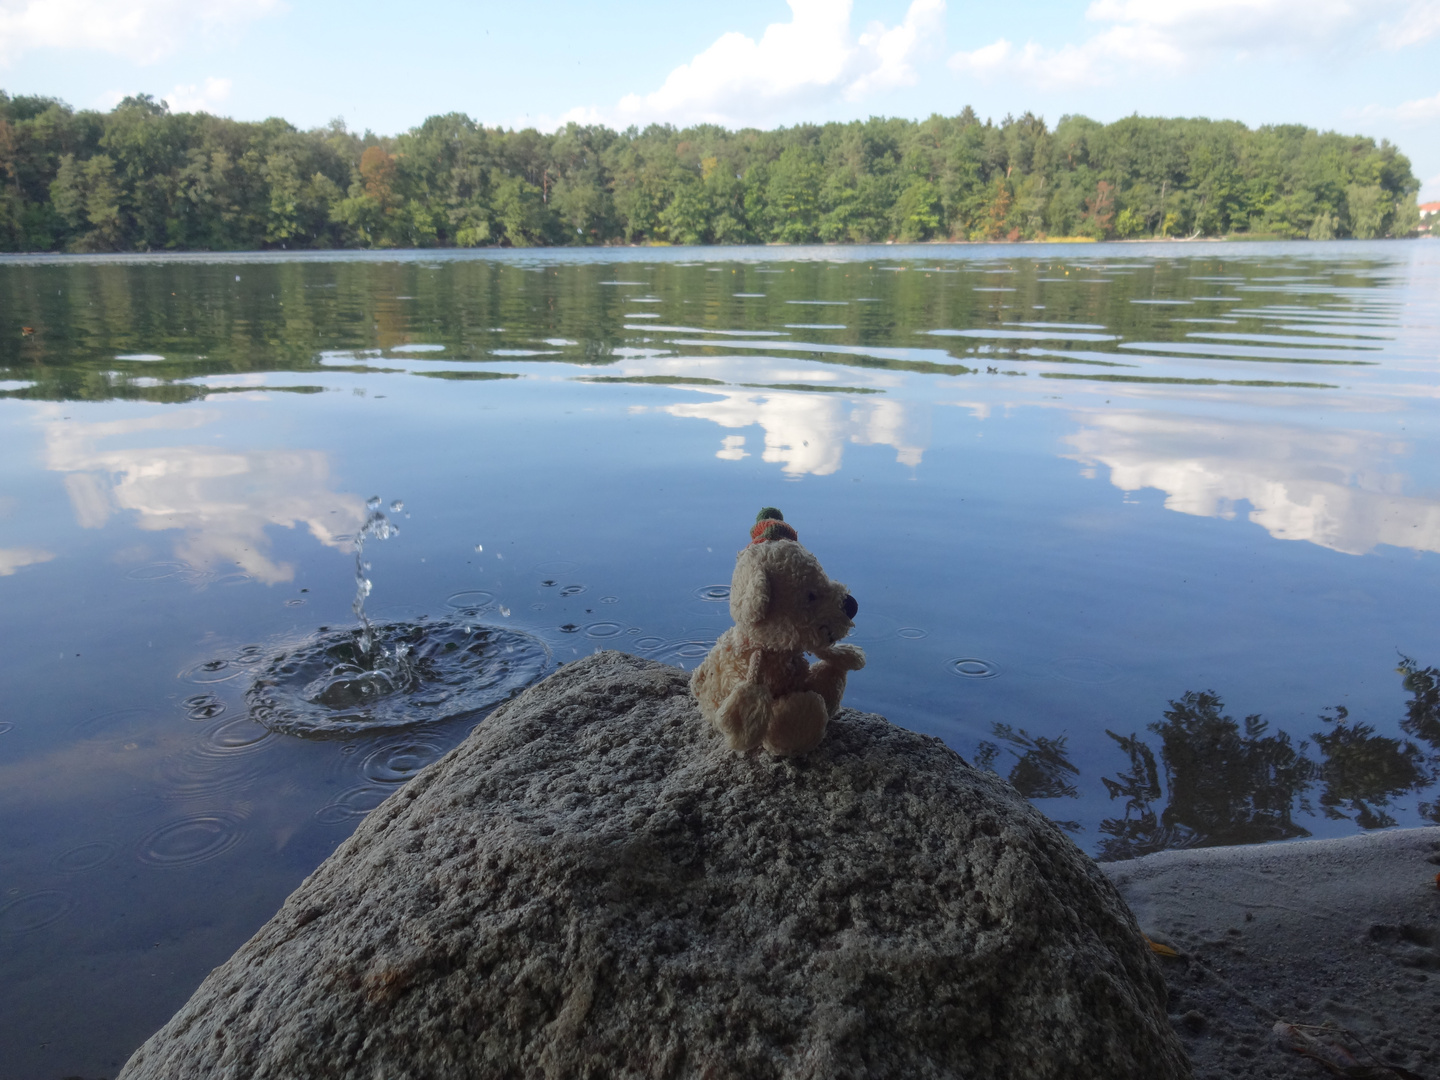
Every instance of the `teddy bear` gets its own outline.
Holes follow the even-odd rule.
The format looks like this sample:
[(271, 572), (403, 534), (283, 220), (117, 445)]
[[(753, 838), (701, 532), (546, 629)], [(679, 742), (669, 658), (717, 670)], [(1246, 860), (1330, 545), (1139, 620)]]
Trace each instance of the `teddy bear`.
[[(776, 508), (761, 509), (748, 546), (738, 553), (731, 586), (730, 611), (736, 625), (724, 632), (691, 677), (691, 686), (703, 715), (724, 736), (732, 749), (746, 751), (762, 745), (773, 754), (789, 756), (808, 752), (821, 742), (829, 719), (838, 712), (849, 672), (862, 669), (866, 660), (861, 648), (839, 642), (853, 627), (858, 605), (845, 586), (828, 578), (816, 557), (799, 543), (797, 533)], [(819, 659), (813, 666), (804, 658), (807, 651)]]

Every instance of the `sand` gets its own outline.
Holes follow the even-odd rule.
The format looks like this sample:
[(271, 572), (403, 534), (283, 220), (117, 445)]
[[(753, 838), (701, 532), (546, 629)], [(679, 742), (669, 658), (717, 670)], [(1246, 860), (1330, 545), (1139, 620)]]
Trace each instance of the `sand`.
[(1336, 1075), (1383, 1080), (1415, 1076), (1440, 1080), (1440, 827), (1387, 831), (1339, 839), (1167, 852), (1104, 866), (1152, 940), (1172, 947), (1179, 956), (1161, 959), (1170, 989), (1170, 1017), (1190, 1053), (1197, 1078), (1242, 1077), (1314, 1078)]

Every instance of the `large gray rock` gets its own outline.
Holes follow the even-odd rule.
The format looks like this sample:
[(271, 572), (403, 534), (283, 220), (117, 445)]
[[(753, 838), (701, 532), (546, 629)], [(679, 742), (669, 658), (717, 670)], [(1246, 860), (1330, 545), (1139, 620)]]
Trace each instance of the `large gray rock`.
[(903, 731), (877, 716), (842, 710), (819, 748), (801, 759), (731, 753), (701, 719), (681, 670), (608, 652), (566, 666), (488, 718), (463, 744), (386, 801), (126, 1065), (122, 1080), (150, 1077), (874, 1077), (1187, 1078), (1190, 1068), (1165, 1016), (1163, 980), (1128, 910), (1104, 875), (1057, 829), (995, 778), (970, 768), (938, 740)]

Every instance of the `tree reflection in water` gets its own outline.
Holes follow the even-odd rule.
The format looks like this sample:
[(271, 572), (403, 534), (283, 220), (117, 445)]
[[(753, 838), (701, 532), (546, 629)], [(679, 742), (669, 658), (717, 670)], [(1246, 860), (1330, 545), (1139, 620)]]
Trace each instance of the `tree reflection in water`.
[[(1124, 799), (1124, 814), (1101, 822), (1097, 856), (1102, 860), (1126, 859), (1170, 848), (1257, 843), (1309, 836), (1310, 831), (1294, 819), (1297, 813), (1315, 814), (1308, 792), (1319, 785), (1318, 806), (1326, 818), (1350, 820), (1365, 830), (1396, 825), (1391, 809), (1399, 798), (1426, 790), (1440, 779), (1440, 668), (1424, 667), (1402, 655), (1398, 671), (1409, 697), (1400, 727), (1409, 740), (1378, 734), (1374, 726), (1351, 719), (1344, 705), (1328, 709), (1319, 716), (1326, 729), (1311, 734), (1318, 757), (1306, 754), (1310, 744), (1275, 730), (1257, 713), (1236, 722), (1214, 691), (1189, 691), (1147, 729), (1159, 737), (1158, 754), (1142, 737), (1106, 731), (1128, 759), (1128, 767), (1101, 779), (1111, 799)], [(1006, 779), (1024, 796), (1031, 799), (1076, 798), (1079, 770), (1067, 757), (1065, 737), (1049, 738), (995, 723), (993, 737), (978, 744), (977, 765), (991, 771), (1006, 750), (1015, 759)], [(1440, 801), (1418, 803), (1421, 816), (1440, 825)], [(1076, 823), (1060, 821), (1061, 826), (1078, 832)]]
[[(1427, 778), (1423, 783), (1428, 786), (1440, 776), (1440, 667), (1419, 668), (1414, 660), (1402, 655), (1398, 671), (1403, 677), (1403, 687), (1411, 696), (1404, 719), (1400, 722), (1401, 730), (1427, 744), (1431, 751), (1426, 762)], [(1420, 814), (1430, 820), (1440, 825), (1440, 801), (1419, 803)]]
[[(1066, 737), (1049, 738), (1031, 735), (1023, 729), (1014, 729), (1004, 723), (995, 723), (992, 728), (993, 736), (1005, 743), (1016, 760), (1007, 777), (1011, 785), (1027, 799), (1076, 798), (1079, 792), (1072, 780), (1080, 771), (1066, 756)], [(998, 774), (995, 764), (1003, 749), (994, 742), (982, 740), (976, 756), (979, 767)], [(1071, 832), (1078, 832), (1081, 828), (1078, 822), (1056, 819), (1056, 823)]]
[(1303, 795), (1312, 782), (1316, 767), (1284, 732), (1268, 734), (1268, 724), (1258, 715), (1246, 716), (1242, 725), (1223, 713), (1224, 703), (1211, 691), (1191, 691), (1172, 703), (1162, 722), (1148, 725), (1161, 739), (1160, 754), (1170, 801), (1157, 817), (1150, 804), (1159, 797), (1154, 753), (1133, 734), (1127, 738), (1106, 731), (1130, 756), (1131, 769), (1116, 779), (1102, 779), (1112, 798), (1127, 797), (1125, 818), (1102, 821), (1101, 858), (1119, 859), (1173, 847), (1254, 843), (1309, 835), (1291, 816), (1295, 809), (1311, 810)]
[(1384, 828), (1397, 823), (1385, 810), (1393, 798), (1426, 786), (1430, 778), (1426, 771), (1424, 755), (1414, 743), (1377, 735), (1371, 725), (1350, 721), (1345, 706), (1337, 706), (1320, 717), (1333, 728), (1313, 735), (1326, 760), (1320, 771), (1325, 787), (1318, 800), (1328, 818), (1351, 820), (1363, 829)]

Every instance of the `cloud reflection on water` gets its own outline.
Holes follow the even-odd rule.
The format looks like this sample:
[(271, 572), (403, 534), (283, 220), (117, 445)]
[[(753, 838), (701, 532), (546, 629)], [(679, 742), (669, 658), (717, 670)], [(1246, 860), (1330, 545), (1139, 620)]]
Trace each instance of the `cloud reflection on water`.
[[(715, 391), (715, 400), (664, 406), (663, 411), (674, 416), (708, 420), (730, 430), (760, 425), (765, 433), (762, 461), (781, 465), (786, 475), (831, 475), (841, 468), (845, 444), (893, 446), (898, 463), (918, 467), (929, 441), (925, 426), (914, 410), (895, 400), (856, 401), (839, 394), (804, 392), (758, 392), (751, 390)], [(726, 436), (717, 455), (726, 460), (740, 460), (744, 437)]]
[(175, 556), (200, 571), (234, 565), (265, 585), (293, 580), (294, 566), (271, 559), (266, 527), (305, 525), (316, 540), (328, 547), (340, 547), (364, 518), (363, 502), (359, 496), (336, 493), (329, 488), (329, 457), (321, 451), (288, 449), (234, 451), (205, 445), (123, 445), (151, 433), (161, 443), (167, 434), (198, 429), (219, 421), (221, 412), (203, 409), (169, 412), (139, 418), (88, 423), (63, 419), (55, 408), (43, 411), (46, 468), (62, 473), (77, 522), (83, 528), (102, 528), (115, 513), (133, 512), (137, 528), (149, 531), (184, 530), (175, 545)]
[(0, 548), (0, 576), (11, 576), (20, 568), (49, 561), (55, 557), (54, 553), (47, 550), (33, 547), (21, 547), (17, 548)]
[(1342, 553), (1363, 554), (1383, 544), (1419, 551), (1440, 552), (1440, 500), (1403, 494), (1407, 476), (1395, 468), (1396, 460), (1410, 451), (1406, 443), (1373, 432), (1325, 430), (1154, 412), (1118, 411), (1080, 414), (1081, 429), (1066, 439), (1076, 452), (1067, 456), (1089, 467), (1108, 466), (1111, 483), (1127, 493), (1151, 487), (1166, 492), (1166, 508), (1195, 516), (1231, 518), (1242, 501), (1252, 507), (1247, 517), (1277, 539), (1304, 540)]

